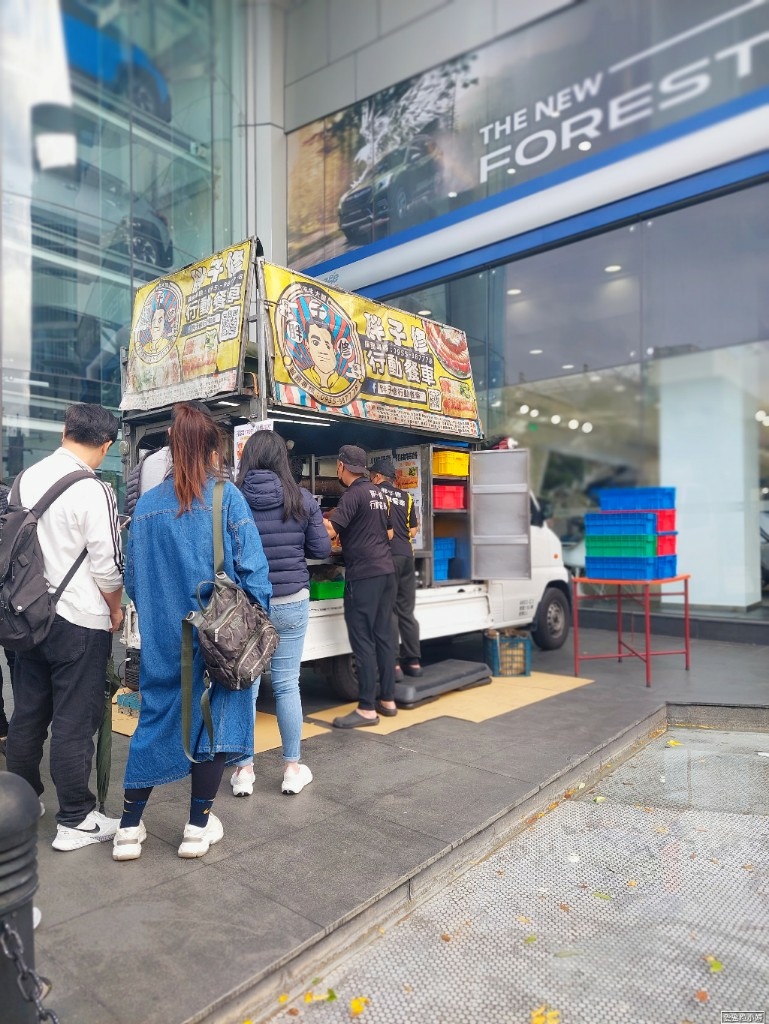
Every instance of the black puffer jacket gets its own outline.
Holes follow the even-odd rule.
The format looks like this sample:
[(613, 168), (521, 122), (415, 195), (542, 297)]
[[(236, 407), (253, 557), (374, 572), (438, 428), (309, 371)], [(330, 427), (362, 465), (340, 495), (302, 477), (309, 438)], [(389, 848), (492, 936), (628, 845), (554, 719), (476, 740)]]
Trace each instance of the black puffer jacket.
[(303, 521), (292, 519), (283, 522), (283, 486), (274, 472), (263, 470), (250, 470), (243, 481), (242, 492), (251, 508), (269, 566), (269, 576), (274, 596), (291, 595), (309, 586), (309, 576), (306, 557), (319, 559), (329, 557), (331, 550), (330, 540), (318, 504), (308, 492), (302, 489), (307, 518)]

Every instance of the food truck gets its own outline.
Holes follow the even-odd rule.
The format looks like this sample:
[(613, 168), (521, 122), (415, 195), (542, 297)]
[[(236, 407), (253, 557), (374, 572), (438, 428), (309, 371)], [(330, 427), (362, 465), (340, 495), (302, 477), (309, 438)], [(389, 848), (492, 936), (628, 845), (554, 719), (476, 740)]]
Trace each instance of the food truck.
[[(531, 628), (534, 641), (545, 650), (562, 646), (570, 627), (570, 592), (558, 537), (548, 528), (529, 489), (526, 450), (484, 450), (466, 335), (453, 327), (333, 287), (264, 260), (258, 239), (249, 239), (137, 289), (128, 348), (123, 352), (123, 446), (126, 474), (146, 452), (166, 445), (173, 403), (194, 399), (204, 401), (230, 440), (229, 458), (235, 473), (245, 441), (255, 430), (274, 429), (286, 440), (302, 486), (310, 490), (324, 512), (336, 506), (343, 489), (336, 478), (336, 454), (343, 443), (363, 446), (370, 459), (390, 454), (397, 468), (396, 485), (412, 492), (420, 521), (414, 549), (418, 586), (415, 609), (423, 641), (504, 626)], [(302, 659), (327, 676), (334, 693), (345, 700), (357, 697), (357, 682), (343, 614), (344, 554), (335, 552), (325, 561), (310, 561), (310, 618)], [(129, 667), (137, 664), (141, 627), (130, 605), (124, 631)]]

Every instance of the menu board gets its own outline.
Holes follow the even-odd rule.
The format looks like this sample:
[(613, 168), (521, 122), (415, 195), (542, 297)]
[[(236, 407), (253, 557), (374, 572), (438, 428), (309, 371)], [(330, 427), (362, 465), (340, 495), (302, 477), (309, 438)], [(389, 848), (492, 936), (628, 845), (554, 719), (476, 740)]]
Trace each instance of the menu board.
[(313, 408), (330, 415), (355, 417), (437, 434), (475, 438), (482, 437), (466, 335), (461, 331), (358, 295), (329, 288), (312, 279), (259, 260), (259, 294), (273, 337), (272, 379), (274, 400), (280, 405)]
[(171, 403), (236, 391), (246, 324), (251, 242), (245, 241), (138, 289), (135, 297), (121, 410), (158, 408)]

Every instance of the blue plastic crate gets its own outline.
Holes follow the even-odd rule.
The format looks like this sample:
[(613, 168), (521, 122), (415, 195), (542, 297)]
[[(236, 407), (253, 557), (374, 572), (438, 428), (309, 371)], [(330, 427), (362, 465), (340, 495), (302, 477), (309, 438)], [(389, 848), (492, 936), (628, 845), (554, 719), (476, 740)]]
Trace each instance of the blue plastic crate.
[(594, 579), (622, 579), (631, 580), (664, 579), (675, 576), (677, 571), (677, 556), (673, 555), (641, 558), (625, 557), (607, 558), (587, 557), (585, 571), (586, 577)]
[(590, 513), (585, 515), (584, 520), (586, 535), (600, 536), (605, 535), (617, 536), (622, 535), (651, 535), (657, 533), (657, 517), (653, 512), (643, 513), (619, 513), (608, 515), (600, 513)]
[(456, 552), (456, 538), (434, 538), (434, 556), (436, 559), (447, 560), (454, 557)]
[(598, 498), (601, 509), (606, 511), (621, 510), (675, 509), (675, 487), (659, 487), (657, 488), (628, 488), (606, 489), (598, 492)]
[(434, 571), (433, 576), (435, 581), (443, 581), (449, 579), (449, 558), (442, 559), (436, 557), (434, 561)]

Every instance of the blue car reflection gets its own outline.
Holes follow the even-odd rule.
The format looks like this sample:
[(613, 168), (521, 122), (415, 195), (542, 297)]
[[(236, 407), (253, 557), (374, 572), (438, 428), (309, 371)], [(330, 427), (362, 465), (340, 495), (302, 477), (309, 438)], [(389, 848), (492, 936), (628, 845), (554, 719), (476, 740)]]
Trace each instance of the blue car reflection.
[(70, 68), (107, 88), (139, 111), (155, 116), (167, 122), (171, 120), (171, 99), (166, 80), (144, 50), (128, 41), (115, 26), (99, 26), (96, 12), (78, 0), (61, 0), (61, 7), (65, 42)]

